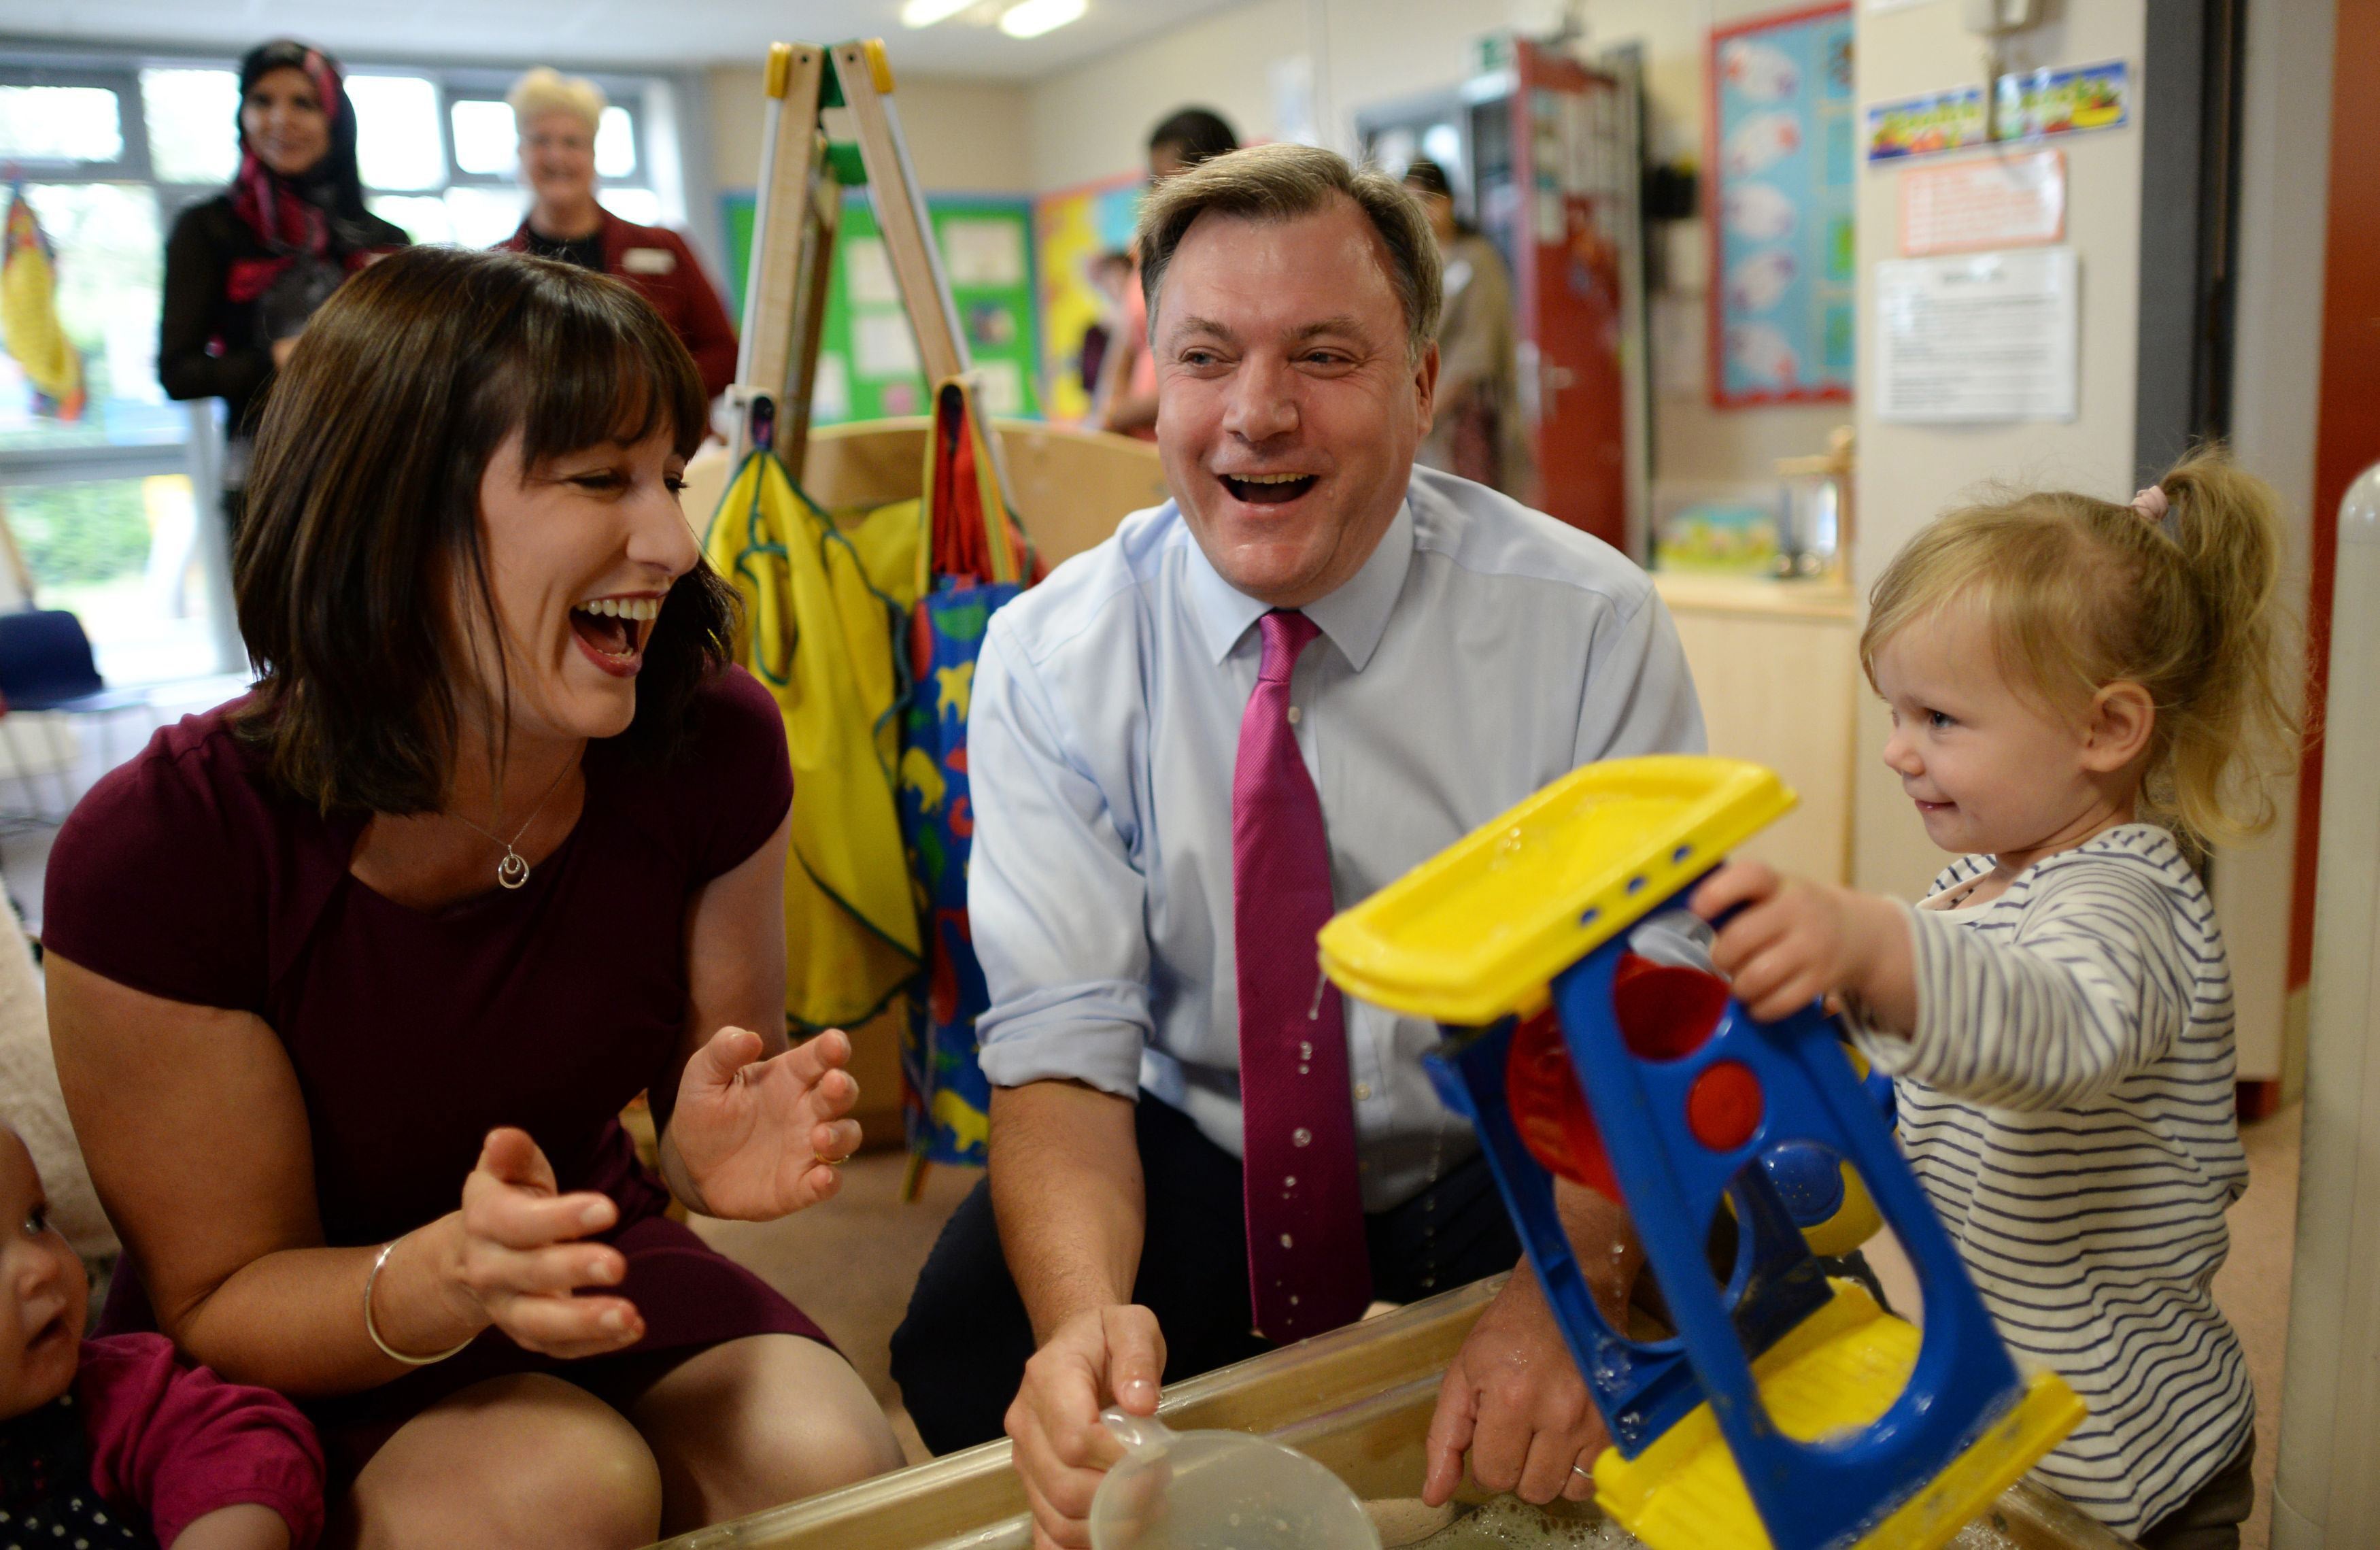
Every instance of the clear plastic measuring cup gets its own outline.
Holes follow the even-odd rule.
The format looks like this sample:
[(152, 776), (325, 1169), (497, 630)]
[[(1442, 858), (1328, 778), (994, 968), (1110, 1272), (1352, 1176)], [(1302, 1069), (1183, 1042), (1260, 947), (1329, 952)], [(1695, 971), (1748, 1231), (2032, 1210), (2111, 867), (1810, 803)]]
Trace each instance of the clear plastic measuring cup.
[(1127, 1457), (1108, 1472), (1093, 1499), (1088, 1524), (1094, 1550), (1379, 1550), (1381, 1542), (1362, 1506), (1347, 1486), (1321, 1464), (1290, 1447), (1245, 1434), (1225, 1431), (1172, 1432), (1152, 1418), (1135, 1417), (1112, 1407), (1102, 1413), (1102, 1422), (1127, 1450)]

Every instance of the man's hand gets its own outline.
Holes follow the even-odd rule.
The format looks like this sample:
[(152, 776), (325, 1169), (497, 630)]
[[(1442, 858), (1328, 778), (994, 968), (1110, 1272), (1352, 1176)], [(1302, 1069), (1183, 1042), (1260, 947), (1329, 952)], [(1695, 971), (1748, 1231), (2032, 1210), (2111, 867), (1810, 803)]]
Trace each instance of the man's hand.
[(1467, 1451), (1473, 1478), (1488, 1491), (1512, 1492), (1539, 1506), (1560, 1495), (1582, 1501), (1593, 1493), (1586, 1471), (1609, 1438), (1534, 1275), (1524, 1263), (1482, 1314), (1446, 1373), (1427, 1438), (1423, 1501), (1435, 1507), (1450, 1499), (1462, 1481)]
[(1893, 902), (1845, 888), (1782, 876), (1760, 862), (1740, 861), (1726, 864), (1696, 889), (1690, 902), (1694, 911), (1709, 921), (1741, 906), (1718, 934), (1711, 951), (1714, 968), (1730, 978), (1735, 996), (1761, 1021), (1777, 1021), (1823, 996), (1840, 995), (1857, 1001), (1876, 1024), (1904, 1032), (1913, 1028), (1916, 1013), (1912, 956), (1907, 925)]
[(1005, 1430), (1013, 1440), (1014, 1464), (1033, 1510), (1036, 1547), (1078, 1550), (1089, 1544), (1087, 1520), (1093, 1496), (1105, 1471), (1122, 1457), (1122, 1448), (1106, 1432), (1099, 1414), (1111, 1402), (1138, 1416), (1155, 1414), (1165, 1347), (1155, 1315), (1144, 1306), (1120, 1305), (1087, 1310), (1063, 1322), (1027, 1363), (1023, 1385), (1005, 1416)]

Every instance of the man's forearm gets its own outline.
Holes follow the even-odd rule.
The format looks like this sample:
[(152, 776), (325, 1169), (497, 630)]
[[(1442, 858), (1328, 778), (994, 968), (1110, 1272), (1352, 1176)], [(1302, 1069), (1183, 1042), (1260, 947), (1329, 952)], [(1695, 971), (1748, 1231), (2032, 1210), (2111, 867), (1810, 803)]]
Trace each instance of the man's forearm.
[(1146, 1208), (1133, 1103), (1070, 1081), (1045, 1080), (992, 1091), (988, 1152), (990, 1191), (1005, 1256), (1039, 1344), (1070, 1317), (1087, 1309), (1130, 1302), (1143, 1242)]
[(1599, 1306), (1624, 1329), (1624, 1312), (1644, 1261), (1642, 1247), (1624, 1206), (1595, 1190), (1560, 1179), (1555, 1185), (1556, 1210), (1571, 1240), (1584, 1277)]

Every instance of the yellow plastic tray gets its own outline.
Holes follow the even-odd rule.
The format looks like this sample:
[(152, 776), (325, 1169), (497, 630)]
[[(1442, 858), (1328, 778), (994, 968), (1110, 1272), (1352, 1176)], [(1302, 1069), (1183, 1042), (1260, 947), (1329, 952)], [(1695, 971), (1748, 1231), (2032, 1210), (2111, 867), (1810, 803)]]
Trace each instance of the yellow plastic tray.
[[(1780, 1433), (1797, 1441), (1811, 1442), (1869, 1426), (1892, 1405), (1914, 1366), (1921, 1338), (1918, 1329), (1883, 1312), (1856, 1282), (1833, 1281), (1835, 1296), (1754, 1364), (1762, 1404)], [(1597, 1458), (1594, 1471), (1598, 1504), (1653, 1550), (1768, 1550), (1769, 1541), (1707, 1403), (1689, 1413), (1632, 1461), (1609, 1447)], [(1856, 1550), (1937, 1550), (1987, 1507), (2082, 1419), (2084, 1406), (2056, 1373), (2034, 1373), (2017, 1405), (1931, 1482), (1856, 1542)]]
[(1643, 916), (1669, 894), (1795, 805), (1797, 798), (1771, 771), (1751, 763), (1717, 757), (1673, 755), (1615, 760), (1587, 765), (1548, 786), (1329, 923), (1319, 934), (1322, 967), (1351, 995), (1395, 1011), (1456, 1024), (1480, 1025), (1536, 1006), (1553, 976)]

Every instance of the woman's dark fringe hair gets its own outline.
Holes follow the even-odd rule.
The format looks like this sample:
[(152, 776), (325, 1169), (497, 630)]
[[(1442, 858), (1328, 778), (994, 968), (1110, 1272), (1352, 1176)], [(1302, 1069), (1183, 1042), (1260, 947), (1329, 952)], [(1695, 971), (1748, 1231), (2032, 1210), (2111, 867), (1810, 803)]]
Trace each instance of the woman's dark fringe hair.
[[(439, 810), (450, 787), (472, 637), (502, 641), (480, 535), (480, 485), (493, 453), (517, 429), (524, 468), (609, 440), (633, 445), (664, 429), (688, 456), (705, 434), (708, 408), (694, 364), (669, 325), (627, 286), (574, 267), (509, 253), (419, 247), (391, 254), (347, 281), (315, 316), (275, 384), (259, 431), (235, 568), (238, 622), (261, 679), (236, 728), (286, 789), (321, 809), (404, 814)], [(646, 649), (633, 723), (618, 740), (644, 758), (663, 758), (683, 745), (699, 683), (727, 661), (735, 595), (705, 562), (674, 583)], [(480, 729), (500, 767), (507, 740), (500, 712)]]

